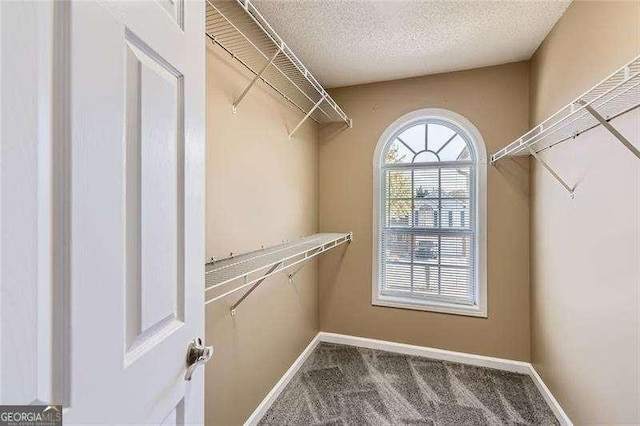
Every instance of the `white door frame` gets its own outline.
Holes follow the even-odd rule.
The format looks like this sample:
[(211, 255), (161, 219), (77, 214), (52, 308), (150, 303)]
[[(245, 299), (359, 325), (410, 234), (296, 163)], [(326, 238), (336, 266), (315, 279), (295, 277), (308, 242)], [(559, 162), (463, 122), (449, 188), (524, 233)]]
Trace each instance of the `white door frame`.
[[(2, 187), (1, 191), (2, 219), (0, 226), (2, 230), (0, 297), (0, 377), (3, 381), (0, 385), (2, 403), (22, 404), (55, 401), (65, 405), (68, 401), (70, 296), (68, 275), (69, 201), (69, 124), (68, 79), (69, 54), (68, 45), (68, 2), (12, 3), (3, 2), (0, 6), (0, 18), (2, 22), (2, 125)], [(20, 349), (20, 343), (29, 345), (33, 350)]]

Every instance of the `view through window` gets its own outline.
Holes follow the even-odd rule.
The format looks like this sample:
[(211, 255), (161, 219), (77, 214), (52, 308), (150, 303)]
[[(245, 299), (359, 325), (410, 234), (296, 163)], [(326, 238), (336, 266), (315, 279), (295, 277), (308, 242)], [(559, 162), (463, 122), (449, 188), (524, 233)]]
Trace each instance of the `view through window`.
[(470, 137), (455, 126), (445, 121), (426, 120), (402, 129), (390, 138), (383, 152), (384, 159), (381, 163), (381, 201), (380, 258), (379, 297), (410, 299), (415, 303), (432, 302), (462, 305), (473, 305), (477, 302), (474, 270), (475, 266), (476, 210), (475, 198), (476, 161)]

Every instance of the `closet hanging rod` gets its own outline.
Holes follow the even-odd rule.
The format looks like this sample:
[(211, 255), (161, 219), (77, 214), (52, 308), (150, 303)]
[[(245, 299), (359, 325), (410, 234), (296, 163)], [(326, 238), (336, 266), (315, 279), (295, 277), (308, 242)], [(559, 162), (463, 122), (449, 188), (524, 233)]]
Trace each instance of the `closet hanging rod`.
[[(264, 78), (263, 75), (269, 65), (273, 65), (273, 61), (269, 61), (260, 72), (256, 72), (254, 69), (241, 59), (228, 47), (217, 38), (211, 35), (209, 31), (206, 31), (206, 35), (215, 43), (228, 53), (262, 81), (299, 109), (301, 112), (306, 113), (304, 109), (280, 90)], [(230, 26), (236, 30), (244, 39), (257, 52), (265, 59), (269, 59), (267, 55), (263, 53), (260, 49), (222, 13), (216, 8), (210, 0), (207, 0), (209, 6), (215, 9), (226, 22)], [(313, 101), (290, 77), (277, 66), (273, 66), (278, 72), (311, 101)], [(237, 109), (237, 104), (240, 100), (235, 100), (233, 107), (234, 114)], [(245, 90), (246, 93), (253, 86), (253, 82)], [(329, 118), (331, 117), (322, 109), (320, 110)], [(279, 46), (276, 52), (282, 52)], [(315, 118), (311, 118), (316, 122)], [(239, 97), (244, 97), (245, 94)]]
[[(491, 164), (495, 163), (506, 157), (529, 155), (529, 148), (539, 152), (566, 140), (574, 138), (586, 131), (602, 124), (601, 118), (608, 122), (615, 118), (640, 106), (640, 55), (558, 111), (541, 123), (510, 144), (491, 155)], [(619, 139), (620, 134), (616, 132), (614, 136)], [(612, 127), (609, 122), (609, 126), (605, 126), (609, 131)]]
[(210, 262), (205, 265), (205, 294), (218, 290), (237, 280), (243, 280), (243, 284), (218, 294), (206, 301), (205, 305), (215, 302), (247, 287), (252, 286), (232, 307), (232, 315), (235, 311), (235, 308), (258, 286), (268, 277), (276, 273), (297, 265), (344, 243), (352, 241), (352, 233), (320, 233), (281, 245)]
[[(306, 111), (292, 100), (285, 94), (276, 87), (261, 77), (260, 79), (268, 86), (277, 93), (294, 106), (301, 112), (304, 114)], [(237, 61), (251, 72), (255, 74), (251, 67), (238, 58), (234, 57), (233, 53), (226, 48), (226, 47), (221, 44), (216, 42), (217, 45), (219, 46), (229, 54)], [(213, 43), (215, 40), (210, 37)], [(311, 119), (317, 122), (312, 116)]]
[(234, 102), (235, 110), (258, 80), (263, 81), (304, 113), (306, 117), (320, 123), (327, 122), (343, 122), (350, 127), (351, 120), (330, 96), (253, 5), (249, 0), (207, 0), (205, 32), (208, 37), (230, 54), (254, 75), (252, 82)]
[(539, 153), (567, 140), (574, 138), (589, 130), (601, 125), (635, 156), (640, 160), (640, 150), (623, 135), (611, 124), (611, 120), (640, 106), (640, 55), (557, 112), (513, 142), (491, 156), (491, 165), (504, 158), (525, 155), (531, 155), (564, 187), (573, 199), (575, 187), (567, 183), (545, 160)]

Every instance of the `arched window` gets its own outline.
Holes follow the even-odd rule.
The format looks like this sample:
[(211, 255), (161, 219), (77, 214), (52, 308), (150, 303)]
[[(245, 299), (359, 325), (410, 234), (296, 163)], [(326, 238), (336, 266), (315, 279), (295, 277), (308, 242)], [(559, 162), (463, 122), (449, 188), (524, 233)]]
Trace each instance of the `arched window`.
[(480, 316), (486, 316), (486, 152), (483, 141), (477, 129), (463, 117), (450, 111), (438, 109), (424, 109), (405, 115), (388, 127), (379, 140), (374, 157), (374, 262), (373, 304), (387, 306)]

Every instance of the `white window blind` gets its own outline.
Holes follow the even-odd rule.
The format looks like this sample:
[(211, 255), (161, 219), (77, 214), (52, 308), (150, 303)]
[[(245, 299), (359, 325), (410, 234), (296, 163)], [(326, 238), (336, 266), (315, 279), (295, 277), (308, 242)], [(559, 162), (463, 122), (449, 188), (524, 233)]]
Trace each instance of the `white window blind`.
[(476, 225), (475, 221), (476, 197), (475, 191), (476, 161), (468, 137), (459, 129), (444, 121), (428, 120), (401, 130), (389, 140), (384, 151), (380, 174), (381, 206), (379, 267), (380, 295), (413, 299), (417, 302), (438, 302), (460, 305), (474, 305), (477, 300), (475, 276)]

